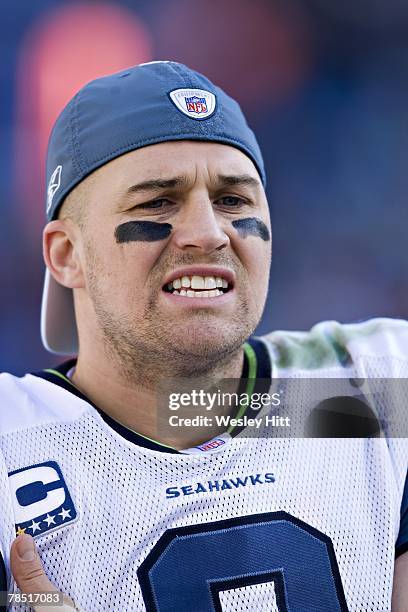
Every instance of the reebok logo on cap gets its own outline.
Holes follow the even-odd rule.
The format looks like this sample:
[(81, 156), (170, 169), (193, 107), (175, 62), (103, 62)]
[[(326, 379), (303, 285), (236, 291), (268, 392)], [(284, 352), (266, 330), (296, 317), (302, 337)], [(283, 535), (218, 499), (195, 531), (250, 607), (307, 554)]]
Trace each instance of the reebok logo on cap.
[(197, 89), (177, 89), (170, 92), (170, 97), (177, 109), (187, 116), (194, 119), (204, 119), (209, 117), (214, 113), (216, 106), (216, 99), (214, 94), (205, 90)]
[(51, 176), (48, 186), (47, 191), (47, 213), (48, 213), (52, 205), (54, 195), (59, 188), (61, 184), (61, 178), (62, 166), (58, 165), (55, 169)]

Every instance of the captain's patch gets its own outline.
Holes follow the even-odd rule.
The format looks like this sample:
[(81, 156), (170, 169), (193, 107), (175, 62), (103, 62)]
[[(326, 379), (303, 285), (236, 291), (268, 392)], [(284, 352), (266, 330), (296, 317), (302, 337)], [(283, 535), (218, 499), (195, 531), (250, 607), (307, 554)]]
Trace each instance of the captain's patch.
[(74, 521), (77, 517), (77, 513), (60, 468), (56, 462), (48, 461), (37, 465), (21, 468), (8, 474), (14, 509), (16, 535), (27, 533), (33, 537), (37, 537), (49, 532), (60, 528)]

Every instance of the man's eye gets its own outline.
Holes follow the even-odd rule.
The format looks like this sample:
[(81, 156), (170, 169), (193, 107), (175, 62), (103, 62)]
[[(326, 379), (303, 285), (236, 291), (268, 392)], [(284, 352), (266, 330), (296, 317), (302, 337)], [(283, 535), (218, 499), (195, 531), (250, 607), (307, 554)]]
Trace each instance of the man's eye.
[(241, 206), (245, 203), (243, 199), (239, 197), (233, 196), (226, 196), (216, 201), (222, 206), (233, 208)]
[(167, 205), (171, 203), (166, 199), (162, 198), (161, 199), (157, 199), (138, 206), (138, 208), (149, 209), (160, 209), (165, 208), (166, 204)]

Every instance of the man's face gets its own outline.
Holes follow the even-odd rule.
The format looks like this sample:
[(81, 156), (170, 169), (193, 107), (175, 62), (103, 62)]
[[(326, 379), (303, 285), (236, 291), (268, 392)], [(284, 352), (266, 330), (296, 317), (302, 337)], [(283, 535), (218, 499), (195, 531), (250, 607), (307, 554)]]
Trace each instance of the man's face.
[(156, 144), (125, 154), (94, 172), (90, 200), (86, 204), (87, 220), (84, 228), (86, 291), (92, 303), (96, 325), (103, 330), (105, 339), (126, 356), (134, 352), (183, 360), (198, 358), (205, 360), (221, 357), (238, 348), (253, 331), (260, 319), (266, 299), (271, 253), (269, 209), (259, 176), (251, 160), (236, 148), (216, 143), (181, 141)]

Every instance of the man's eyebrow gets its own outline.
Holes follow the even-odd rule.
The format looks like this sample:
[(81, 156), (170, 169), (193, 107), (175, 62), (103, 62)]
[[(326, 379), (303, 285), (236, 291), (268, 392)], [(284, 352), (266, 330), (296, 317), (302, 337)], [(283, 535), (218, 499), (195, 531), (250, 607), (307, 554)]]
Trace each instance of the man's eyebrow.
[(185, 177), (175, 177), (166, 179), (158, 178), (151, 179), (135, 184), (128, 188), (126, 193), (129, 194), (144, 192), (155, 191), (174, 188), (182, 186), (186, 184), (186, 180)]
[(242, 175), (218, 175), (217, 179), (220, 186), (239, 186), (260, 187), (260, 181), (251, 175), (244, 174)]

